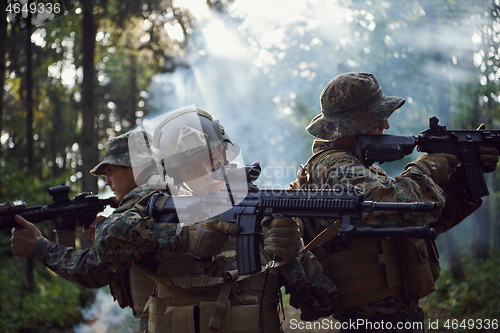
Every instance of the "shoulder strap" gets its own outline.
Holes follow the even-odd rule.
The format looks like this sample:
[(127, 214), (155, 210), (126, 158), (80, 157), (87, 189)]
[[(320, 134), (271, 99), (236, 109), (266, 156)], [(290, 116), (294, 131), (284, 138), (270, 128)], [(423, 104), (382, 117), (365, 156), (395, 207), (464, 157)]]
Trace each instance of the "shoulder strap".
[[(319, 234), (316, 235), (304, 248), (300, 253), (306, 252), (311, 250), (317, 247), (321, 247), (320, 251), (326, 253), (326, 251), (321, 245), (325, 242), (334, 237), (338, 235), (339, 230), (342, 224), (339, 219), (325, 229)], [(307, 221), (310, 223), (306, 223), (306, 227), (308, 232), (311, 238), (316, 234), (311, 225), (311, 221)]]
[[(313, 228), (311, 219), (304, 219), (303, 225), (310, 241), (301, 252), (305, 252), (317, 248), (314, 252), (315, 255), (321, 263), (325, 263), (327, 260), (328, 253), (325, 248), (320, 245), (338, 233), (341, 223), (337, 221), (319, 234)], [(310, 186), (310, 176), (312, 172), (316, 167), (322, 157), (336, 153), (338, 151), (330, 148), (329, 150), (325, 150), (315, 154), (309, 158), (305, 165), (300, 165), (300, 169), (297, 176), (297, 180), (290, 185), (295, 189), (308, 189)]]
[(135, 204), (145, 205), (154, 194), (159, 193), (161, 192), (157, 190), (155, 190), (138, 199), (139, 200), (130, 200), (116, 208), (113, 213), (122, 213), (127, 210), (131, 209)]
[(310, 185), (310, 176), (313, 170), (315, 169), (321, 158), (321, 157), (335, 153), (338, 150), (325, 150), (311, 156), (305, 165), (300, 165), (296, 180), (290, 184), (293, 189), (308, 189)]

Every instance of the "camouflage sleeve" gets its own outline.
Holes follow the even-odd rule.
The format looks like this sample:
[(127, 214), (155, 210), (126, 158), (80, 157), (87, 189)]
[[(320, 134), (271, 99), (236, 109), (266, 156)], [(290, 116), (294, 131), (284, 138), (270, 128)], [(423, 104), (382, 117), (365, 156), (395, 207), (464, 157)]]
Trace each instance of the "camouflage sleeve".
[(389, 202), (436, 202), (438, 206), (438, 214), (432, 213), (416, 212), (378, 211), (366, 212), (359, 224), (363, 226), (378, 227), (393, 227), (416, 226), (436, 222), (437, 218), (445, 203), (445, 198), (443, 190), (417, 168), (409, 168), (402, 174), (393, 178), (389, 177), (381, 168), (375, 165), (367, 168), (351, 154), (346, 152), (338, 152), (333, 154), (325, 155), (317, 164), (311, 176), (311, 184), (321, 184), (321, 188), (334, 188), (337, 184), (358, 186), (363, 192), (363, 198), (370, 201)]
[(161, 260), (175, 257), (179, 251), (179, 236), (176, 235), (177, 223), (156, 223), (152, 217), (147, 216), (146, 208), (141, 205), (137, 204), (130, 209), (120, 214), (114, 214), (99, 223), (96, 228), (96, 241), (97, 255), (100, 262), (109, 264), (113, 267), (119, 268), (121, 263), (126, 262), (132, 262), (151, 257), (157, 260)]
[(115, 272), (105, 265), (100, 263), (97, 257), (95, 248), (91, 248), (83, 250), (67, 247), (51, 242), (42, 237), (35, 245), (33, 252), (33, 258), (46, 266), (58, 275), (72, 282), (85, 288), (99, 288), (104, 286), (119, 278), (122, 270), (126, 270), (127, 266), (123, 266)]
[(279, 267), (282, 275), (286, 280), (284, 284), (286, 286), (286, 290), (290, 295), (290, 305), (301, 310), (300, 318), (303, 320), (312, 321), (322, 317), (327, 317), (334, 313), (334, 306), (339, 297), (338, 291), (335, 285), (325, 274), (320, 263), (310, 251), (300, 255), (296, 260)]

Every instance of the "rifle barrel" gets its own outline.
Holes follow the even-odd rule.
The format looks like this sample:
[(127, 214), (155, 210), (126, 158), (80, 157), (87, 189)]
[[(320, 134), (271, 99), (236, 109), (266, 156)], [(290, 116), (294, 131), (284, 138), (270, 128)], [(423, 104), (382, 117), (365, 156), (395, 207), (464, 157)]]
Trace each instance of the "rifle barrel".
[(424, 238), (428, 238), (434, 240), (437, 236), (436, 230), (427, 226), (417, 226), (413, 227), (393, 228), (371, 228), (367, 227), (355, 228), (349, 230), (341, 229), (339, 230), (339, 234), (344, 235), (355, 238), (367, 238), (390, 237), (403, 237)]
[(433, 202), (374, 202), (366, 201), (360, 203), (361, 207), (369, 210), (383, 210), (406, 211), (431, 212), (435, 212), (437, 208), (437, 204)]

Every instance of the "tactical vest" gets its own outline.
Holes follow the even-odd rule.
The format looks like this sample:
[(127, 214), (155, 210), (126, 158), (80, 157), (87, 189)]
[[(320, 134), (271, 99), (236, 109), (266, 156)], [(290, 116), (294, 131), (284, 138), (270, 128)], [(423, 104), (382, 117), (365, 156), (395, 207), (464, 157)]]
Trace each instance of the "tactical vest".
[[(222, 252), (214, 258), (195, 258), (192, 254), (179, 253), (176, 257), (160, 262), (155, 272), (151, 272), (143, 267), (137, 266), (147, 275), (156, 282), (155, 293), (150, 297), (145, 309), (149, 316), (148, 331), (152, 333), (163, 333), (194, 332), (205, 333), (211, 332), (230, 333), (282, 333), (278, 312), (279, 288), (278, 290), (277, 272), (273, 269), (247, 276), (239, 277), (235, 267), (235, 236), (231, 236)], [(261, 262), (269, 262), (269, 258), (262, 248), (261, 255)], [(158, 222), (163, 219), (158, 213), (154, 218)], [(171, 217), (164, 217), (170, 221)]]
[(147, 314), (144, 313), (144, 308), (155, 287), (155, 281), (150, 278), (134, 265), (133, 264), (121, 280), (113, 281), (110, 285), (111, 293), (120, 306), (120, 307), (124, 308), (128, 306), (132, 308), (134, 316), (137, 318), (147, 318)]
[[(420, 299), (435, 290), (434, 283), (439, 275), (439, 258), (435, 244), (433, 240), (402, 237), (400, 238), (384, 238), (354, 239), (349, 248), (338, 252), (330, 253), (321, 245), (311, 250), (322, 264), (324, 270), (338, 288), (340, 296), (339, 302), (340, 314), (346, 309), (380, 300), (390, 296), (401, 295), (406, 299)], [(304, 188), (309, 188), (311, 173), (323, 155), (335, 154), (336, 150), (327, 150), (314, 155), (309, 160), (305, 166), (301, 166), (297, 180), (290, 185), (295, 189)], [(309, 219), (303, 219), (304, 231), (308, 239), (312, 239), (317, 236), (317, 232), (312, 228), (313, 221)]]
[[(144, 308), (155, 287), (155, 281), (150, 278), (134, 265), (131, 265), (128, 271), (120, 280), (114, 281), (109, 285), (111, 293), (115, 299), (122, 308), (131, 307), (135, 317), (140, 319), (147, 318), (147, 314), (144, 312)], [(136, 203), (132, 201), (120, 206), (115, 209), (114, 213), (121, 213), (131, 208)], [(139, 202), (146, 202), (157, 190), (143, 197)]]

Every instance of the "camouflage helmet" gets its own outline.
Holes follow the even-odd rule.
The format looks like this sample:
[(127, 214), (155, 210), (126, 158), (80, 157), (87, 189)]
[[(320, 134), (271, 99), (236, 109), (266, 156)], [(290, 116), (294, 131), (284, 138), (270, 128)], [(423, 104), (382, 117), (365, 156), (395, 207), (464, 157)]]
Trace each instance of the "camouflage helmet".
[[(100, 176), (105, 175), (104, 170), (106, 165), (116, 165), (121, 166), (132, 167), (130, 155), (129, 150), (130, 140), (138, 140), (145, 137), (143, 136), (147, 134), (143, 131), (137, 130), (135, 131), (131, 131), (110, 139), (106, 145), (106, 151), (104, 159), (89, 172), (95, 176)], [(147, 156), (143, 156), (144, 160), (151, 159), (151, 153), (144, 152)], [(140, 158), (137, 155), (136, 158)]]
[(192, 162), (214, 150), (221, 145), (225, 148), (223, 152), (226, 164), (230, 162), (239, 154), (240, 150), (238, 146), (233, 144), (225, 130), (218, 120), (205, 111), (194, 107), (188, 107), (171, 112), (155, 129), (151, 148), (155, 158), (160, 167), (164, 172)]
[(404, 104), (405, 100), (399, 97), (385, 96), (382, 91), (376, 79), (372, 74), (366, 73), (348, 72), (337, 76), (330, 81), (324, 88), (320, 96), (321, 113), (312, 119), (306, 130), (310, 134), (315, 137), (325, 140), (333, 140), (342, 137), (370, 132), (380, 126), (393, 112)]

